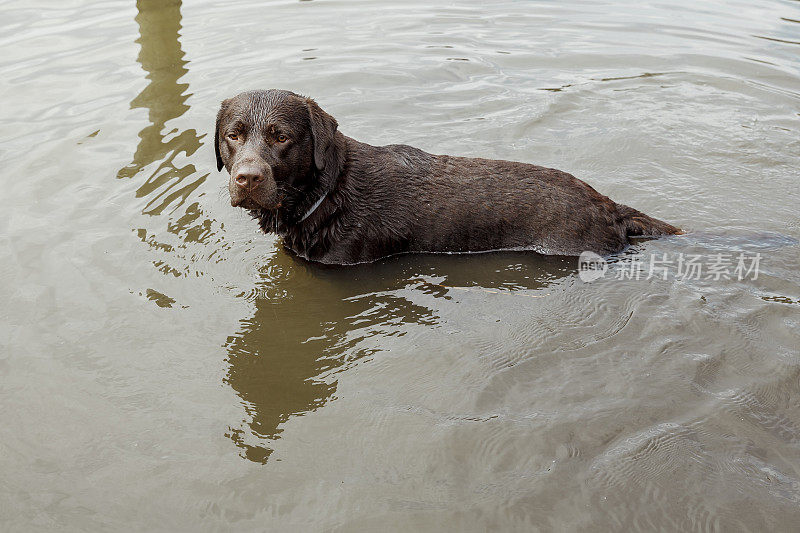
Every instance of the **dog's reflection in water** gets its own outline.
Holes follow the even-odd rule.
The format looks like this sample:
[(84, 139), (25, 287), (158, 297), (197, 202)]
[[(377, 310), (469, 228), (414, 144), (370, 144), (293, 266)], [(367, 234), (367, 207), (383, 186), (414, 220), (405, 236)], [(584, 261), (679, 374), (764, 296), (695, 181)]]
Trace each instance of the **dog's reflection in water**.
[[(505, 291), (512, 295), (515, 289), (537, 289), (575, 271), (572, 260), (527, 253), (496, 253), (469, 255), (407, 255), (356, 267), (327, 267), (307, 262), (281, 250), (274, 254), (262, 271), (262, 280), (257, 290), (254, 315), (242, 321), (240, 330), (230, 336), (227, 345), (229, 369), (226, 380), (242, 399), (246, 416), (229, 428), (228, 435), (242, 450), (242, 456), (265, 464), (273, 450), (269, 442), (280, 437), (287, 419), (321, 408), (333, 397), (337, 387), (335, 375), (375, 352), (375, 343), (362, 343), (375, 329), (396, 330), (408, 324), (437, 325), (439, 318), (434, 310), (419, 303), (428, 299), (449, 298), (452, 291)], [(414, 303), (399, 294), (399, 289), (420, 291)]]

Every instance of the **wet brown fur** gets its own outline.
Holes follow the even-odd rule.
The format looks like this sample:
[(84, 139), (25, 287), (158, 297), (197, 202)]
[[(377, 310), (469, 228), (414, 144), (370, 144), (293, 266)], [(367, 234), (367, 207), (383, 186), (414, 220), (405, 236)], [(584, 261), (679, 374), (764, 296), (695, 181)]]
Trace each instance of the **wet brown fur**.
[[(282, 235), (286, 246), (301, 257), (329, 264), (354, 264), (404, 252), (474, 252), (505, 249), (525, 249), (552, 255), (577, 255), (586, 249), (604, 255), (620, 251), (631, 243), (631, 237), (680, 234), (680, 229), (611, 200), (566, 172), (520, 162), (434, 155), (407, 145), (370, 146), (339, 133), (337, 122), (312, 100), (287, 91), (252, 91), (224, 101), (218, 114), (215, 140), (218, 169), (225, 167), (232, 173), (229, 188), (232, 204), (248, 208), (264, 230)], [(234, 179), (247, 174), (261, 180), (251, 187), (238, 186)], [(301, 220), (318, 199), (325, 198), (305, 220)], [(227, 137), (233, 128), (241, 133), (234, 142)], [(286, 143), (277, 141), (278, 132), (288, 135)]]

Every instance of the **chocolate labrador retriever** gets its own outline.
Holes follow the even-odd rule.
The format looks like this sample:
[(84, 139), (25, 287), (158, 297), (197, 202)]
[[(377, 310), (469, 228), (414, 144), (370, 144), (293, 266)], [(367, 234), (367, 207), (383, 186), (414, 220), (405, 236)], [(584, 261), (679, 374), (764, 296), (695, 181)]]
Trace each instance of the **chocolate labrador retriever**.
[(616, 253), (630, 244), (631, 237), (682, 233), (678, 228), (608, 199), (574, 176), (558, 170), (518, 162), (434, 155), (407, 145), (372, 146), (349, 138), (337, 130), (338, 122), (311, 99), (284, 90), (248, 91), (223, 102), (217, 116), (215, 140), (217, 169), (227, 168), (231, 176), (228, 187), (232, 205), (248, 209), (264, 231), (283, 235), (284, 245), (303, 258), (329, 264), (355, 264), (405, 252), (474, 252), (496, 250), (529, 250), (550, 255), (577, 255), (586, 250), (602, 254)]

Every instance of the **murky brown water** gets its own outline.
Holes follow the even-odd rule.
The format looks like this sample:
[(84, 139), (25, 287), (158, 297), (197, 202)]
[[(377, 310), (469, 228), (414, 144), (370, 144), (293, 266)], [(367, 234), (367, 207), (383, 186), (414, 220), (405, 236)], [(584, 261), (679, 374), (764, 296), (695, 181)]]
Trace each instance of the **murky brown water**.
[[(305, 2), (68, 2), (3, 3), (0, 74), (3, 194), (0, 200), (0, 342), (0, 530), (250, 530), (299, 531), (796, 530), (800, 517), (800, 42), (800, 4), (786, 0), (734, 2), (370, 2), (341, 0)], [(312, 95), (337, 118), (344, 133), (373, 144), (406, 142), (434, 152), (529, 161), (568, 170), (615, 199), (691, 230), (688, 236), (643, 243), (611, 264), (604, 279), (581, 282), (576, 260), (513, 253), (466, 256), (408, 256), (354, 269), (322, 269), (294, 259), (227, 202), (226, 177), (215, 171), (209, 135), (218, 101), (243, 89), (281, 87)], [(616, 279), (633, 261), (683, 253), (699, 256), (761, 254), (759, 275), (720, 280), (681, 276), (676, 266), (648, 279)]]

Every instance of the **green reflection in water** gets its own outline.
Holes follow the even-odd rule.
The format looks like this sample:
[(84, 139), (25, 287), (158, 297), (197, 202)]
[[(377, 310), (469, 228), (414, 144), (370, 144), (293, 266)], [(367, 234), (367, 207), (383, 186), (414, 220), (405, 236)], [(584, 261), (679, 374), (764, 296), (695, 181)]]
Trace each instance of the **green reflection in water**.
[[(486, 254), (467, 256), (403, 256), (379, 263), (351, 268), (326, 268), (300, 260), (280, 250), (270, 259), (264, 270), (254, 315), (241, 323), (240, 331), (229, 337), (227, 345), (229, 369), (226, 381), (243, 400), (248, 417), (240, 424), (229, 428), (228, 436), (242, 449), (242, 456), (264, 464), (274, 450), (269, 442), (279, 438), (286, 420), (319, 409), (333, 398), (337, 388), (336, 374), (377, 351), (382, 342), (363, 342), (368, 339), (385, 339), (405, 334), (412, 324), (435, 328), (441, 321), (435, 310), (442, 302), (427, 306), (418, 302), (433, 302), (438, 298), (449, 299), (466, 291), (477, 291), (480, 297), (497, 298), (495, 305), (525, 305), (531, 289), (539, 289), (574, 271), (564, 258), (543, 258), (534, 254)], [(414, 302), (403, 296), (399, 289), (415, 290)], [(446, 281), (434, 283), (429, 280), (440, 278)]]
[(195, 189), (207, 178), (208, 173), (185, 183), (186, 179), (195, 175), (197, 171), (192, 163), (179, 167), (174, 162), (176, 156), (182, 152), (189, 156), (196, 152), (202, 145), (201, 138), (194, 129), (166, 131), (166, 123), (184, 114), (190, 108), (186, 103), (189, 96), (187, 83), (178, 82), (188, 71), (179, 39), (181, 26), (181, 2), (177, 0), (138, 0), (136, 20), (139, 26), (140, 37), (136, 42), (141, 46), (137, 60), (147, 73), (148, 84), (131, 102), (131, 109), (142, 108), (147, 109), (150, 124), (139, 132), (139, 142), (131, 163), (118, 171), (117, 178), (132, 178), (152, 164), (156, 165), (146, 180), (136, 191), (136, 196), (149, 198), (143, 213), (157, 216), (169, 205), (181, 206)]

